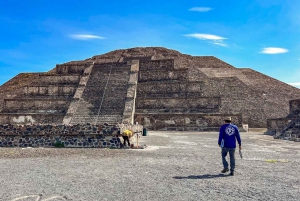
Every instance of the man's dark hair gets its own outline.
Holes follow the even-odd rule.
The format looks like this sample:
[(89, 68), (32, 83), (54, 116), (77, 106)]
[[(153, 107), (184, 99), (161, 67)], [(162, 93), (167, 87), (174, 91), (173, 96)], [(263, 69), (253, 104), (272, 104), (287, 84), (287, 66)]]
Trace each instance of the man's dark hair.
[(226, 123), (231, 123), (231, 121), (229, 120), (225, 120)]

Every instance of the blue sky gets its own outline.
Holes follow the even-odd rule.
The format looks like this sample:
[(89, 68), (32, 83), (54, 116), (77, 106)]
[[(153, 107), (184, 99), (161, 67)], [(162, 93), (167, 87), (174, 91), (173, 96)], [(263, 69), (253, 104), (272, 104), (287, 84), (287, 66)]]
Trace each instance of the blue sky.
[(241, 1), (233, 0), (222, 1), (218, 0), (186, 1), (173, 0), (166, 3), (160, 0), (135, 0), (119, 1), (75, 0), (71, 1), (63, 0), (0, 0), (0, 70), (0, 84), (4, 83), (19, 73), (24, 72), (45, 72), (55, 67), (55, 65), (73, 60), (80, 60), (118, 49), (137, 47), (156, 46), (164, 47), (176, 50), (182, 53), (198, 56), (213, 55), (238, 68), (251, 68), (284, 82), (300, 87), (300, 1), (292, 0), (245, 0)]

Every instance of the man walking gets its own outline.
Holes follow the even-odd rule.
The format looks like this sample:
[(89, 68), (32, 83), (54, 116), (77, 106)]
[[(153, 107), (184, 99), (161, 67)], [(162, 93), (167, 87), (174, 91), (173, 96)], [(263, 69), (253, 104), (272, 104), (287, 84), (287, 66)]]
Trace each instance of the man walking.
[(235, 155), (234, 157), (236, 146), (236, 139), (238, 142), (239, 146), (239, 150), (241, 150), (241, 140), (239, 131), (236, 125), (232, 124), (231, 123), (231, 117), (227, 117), (224, 119), (225, 123), (225, 124), (220, 127), (218, 143), (221, 148), (222, 148), (222, 161), (224, 168), (221, 172), (224, 173), (229, 172), (228, 163), (226, 160), (227, 153), (229, 152), (230, 160), (230, 175), (232, 176), (234, 175), (235, 165)]

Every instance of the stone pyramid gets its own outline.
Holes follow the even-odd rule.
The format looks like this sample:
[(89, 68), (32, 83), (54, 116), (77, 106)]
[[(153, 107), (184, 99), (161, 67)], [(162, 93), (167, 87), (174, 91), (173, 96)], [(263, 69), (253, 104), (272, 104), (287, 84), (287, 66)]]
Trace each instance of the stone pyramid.
[(83, 124), (87, 123), (96, 124), (108, 123), (113, 124), (123, 122), (143, 124), (147, 128), (157, 130), (216, 130), (223, 122), (224, 116), (231, 116), (234, 123), (240, 126), (247, 124), (251, 127), (267, 127), (267, 119), (283, 117), (287, 116), (289, 112), (288, 101), (300, 98), (300, 89), (294, 87), (251, 69), (247, 68), (236, 68), (227, 63), (212, 56), (192, 56), (161, 47), (147, 47), (117, 50), (80, 61), (73, 61), (58, 65), (47, 73), (21, 73), (4, 84), (0, 88), (1, 97), (0, 102), (0, 124)]

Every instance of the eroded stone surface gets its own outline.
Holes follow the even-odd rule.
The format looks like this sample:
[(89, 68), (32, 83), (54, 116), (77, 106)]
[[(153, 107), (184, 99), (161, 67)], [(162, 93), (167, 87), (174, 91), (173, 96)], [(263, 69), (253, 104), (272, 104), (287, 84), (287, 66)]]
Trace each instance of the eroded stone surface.
[(88, 124), (84, 125), (19, 125), (21, 126), (13, 125), (0, 125), (0, 147), (50, 147), (55, 145), (55, 143), (59, 143), (65, 147), (73, 147), (116, 148), (120, 148), (120, 140), (118, 136), (119, 128), (114, 126), (104, 125), (95, 125)]
[(290, 110), (290, 114), (288, 115), (284, 118), (272, 119), (268, 119), (268, 129), (267, 133), (273, 135), (275, 139), (282, 139), (295, 141), (300, 142), (300, 99), (295, 99), (297, 100), (292, 100), (289, 102)]

